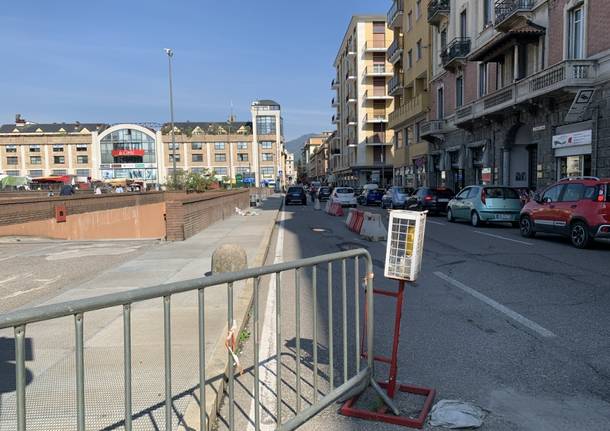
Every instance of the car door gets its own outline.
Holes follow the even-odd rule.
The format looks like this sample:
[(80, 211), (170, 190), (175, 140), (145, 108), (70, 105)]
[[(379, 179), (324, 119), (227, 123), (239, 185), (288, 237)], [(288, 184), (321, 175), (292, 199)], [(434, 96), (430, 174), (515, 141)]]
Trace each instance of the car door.
[(451, 207), (452, 213), (454, 218), (467, 218), (470, 216), (463, 216), (466, 212), (466, 201), (472, 189), (471, 187), (467, 187), (455, 196), (454, 200), (452, 202)]
[(532, 211), (531, 217), (536, 231), (556, 233), (557, 231), (557, 225), (554, 223), (560, 219), (560, 209), (556, 207), (565, 184), (557, 184), (546, 189), (541, 196), (541, 202)]
[(556, 218), (554, 221), (554, 230), (560, 233), (567, 234), (569, 230), (572, 214), (577, 211), (579, 206), (584, 204), (583, 200), (585, 193), (585, 185), (581, 183), (571, 183), (565, 185), (557, 203), (555, 204)]

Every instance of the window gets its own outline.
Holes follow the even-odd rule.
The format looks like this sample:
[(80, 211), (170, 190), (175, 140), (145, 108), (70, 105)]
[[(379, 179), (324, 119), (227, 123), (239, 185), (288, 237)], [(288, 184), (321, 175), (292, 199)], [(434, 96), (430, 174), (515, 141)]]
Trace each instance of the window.
[(67, 171), (64, 169), (56, 169), (52, 170), (52, 175), (57, 176), (59, 176), (66, 175)]
[(416, 50), (417, 60), (420, 60), (422, 57), (422, 41), (421, 39), (417, 41), (416, 46)]
[(42, 163), (42, 159), (41, 156), (30, 156), (30, 164), (40, 164)]
[(237, 142), (237, 149), (240, 150), (247, 150), (248, 148), (248, 142)]
[(467, 198), (472, 190), (474, 190), (474, 188), (470, 187), (461, 191), (456, 197), (456, 198), (463, 199)]
[(456, 78), (456, 107), (458, 108), (462, 106), (464, 102), (464, 83), (463, 76), (460, 76)]
[(52, 151), (55, 152), (63, 152), (64, 150), (64, 146), (60, 144), (54, 144), (52, 148)]
[(257, 133), (263, 135), (268, 135), (276, 133), (276, 120), (275, 116), (256, 116), (256, 123)]
[(20, 175), (20, 171), (18, 170), (7, 170), (6, 173), (9, 176), (18, 176)]
[(65, 157), (63, 156), (54, 156), (54, 164), (64, 164), (65, 162)]
[(203, 155), (201, 154), (192, 154), (192, 162), (202, 162), (203, 160)]
[(264, 176), (273, 176), (274, 174), (274, 168), (272, 167), (262, 167), (261, 170), (261, 175)]
[(465, 8), (460, 14), (460, 37), (462, 38), (466, 38), (467, 36), (467, 11)]
[(247, 162), (248, 160), (248, 153), (238, 153), (237, 156), (237, 160), (241, 162)]
[(7, 165), (18, 165), (18, 157), (14, 156), (15, 157), (7, 157)]
[(414, 136), (415, 142), (419, 142), (421, 141), (420, 137), (421, 121), (414, 124)]
[(194, 150), (202, 150), (203, 148), (203, 143), (201, 142), (192, 142), (191, 145), (191, 149)]
[(6, 145), (5, 148), (6, 153), (16, 153), (17, 149), (16, 145)]
[(218, 162), (225, 162), (226, 160), (226, 154), (224, 153), (216, 153), (215, 156), (215, 161)]
[(415, 12), (416, 22), (421, 16), (421, 0), (416, 0), (416, 5)]
[(407, 67), (410, 68), (412, 67), (413, 60), (412, 49), (409, 49), (407, 55)]
[(548, 202), (554, 202), (558, 201), (563, 185), (557, 185), (550, 188), (545, 191), (542, 197), (543, 201)]
[(181, 144), (177, 143), (169, 143), (168, 146), (169, 150), (174, 150), (172, 149), (179, 150), (179, 145)]
[(568, 20), (569, 20), (568, 37), (568, 58), (573, 59), (579, 59), (584, 57), (584, 9), (582, 5), (569, 11)]
[(88, 156), (84, 155), (78, 155), (77, 158), (77, 163), (80, 164), (87, 164), (88, 162)]
[(582, 199), (584, 195), (585, 190), (585, 186), (582, 184), (568, 184), (564, 187), (564, 191), (561, 197), (560, 201), (565, 202), (569, 202), (578, 201)]
[(170, 154), (169, 157), (169, 161), (172, 162), (175, 160), (176, 162), (180, 162), (180, 154), (176, 154), (174, 159), (174, 155), (172, 154)]
[(386, 27), (386, 23), (384, 22), (373, 22), (373, 33), (376, 34), (384, 34), (385, 36)]
[(43, 175), (43, 171), (41, 170), (30, 170), (29, 172), (29, 176), (32, 177), (36, 178), (37, 177), (42, 177)]
[(488, 91), (488, 70), (487, 63), (483, 63), (479, 64), (479, 96), (481, 97), (486, 95)]
[(87, 144), (77, 144), (76, 147), (76, 151), (78, 152), (87, 151), (88, 149)]
[(493, 4), (494, 0), (483, 0), (484, 14), (484, 26), (486, 26), (492, 23), (492, 15), (494, 7)]
[(221, 151), (225, 150), (225, 143), (223, 142), (218, 142), (214, 143), (214, 149), (217, 151)]
[(191, 171), (194, 174), (203, 174), (205, 172), (205, 168), (199, 167), (194, 167), (196, 168), (192, 168)]
[(407, 32), (409, 32), (411, 30), (412, 26), (412, 11), (409, 11), (407, 15)]
[(248, 173), (249, 173), (249, 168), (245, 167), (236, 167), (235, 172), (236, 170), (236, 174), (241, 174), (242, 176)]
[(80, 177), (89, 177), (90, 175), (90, 170), (88, 169), (76, 169), (76, 175)]
[(442, 120), (444, 117), (444, 91), (443, 87), (441, 87), (437, 89), (437, 119)]
[(218, 175), (222, 176), (226, 176), (228, 171), (226, 167), (215, 167), (214, 170), (215, 174)]
[(262, 156), (262, 161), (273, 161), (273, 153), (263, 153)]
[(262, 149), (272, 149), (273, 145), (273, 142), (271, 141), (262, 141), (260, 144)]
[(40, 152), (40, 145), (30, 145), (29, 147), (29, 151), (32, 152)]
[(440, 33), (440, 44), (441, 52), (445, 51), (445, 50), (447, 46), (447, 29), (443, 29)]

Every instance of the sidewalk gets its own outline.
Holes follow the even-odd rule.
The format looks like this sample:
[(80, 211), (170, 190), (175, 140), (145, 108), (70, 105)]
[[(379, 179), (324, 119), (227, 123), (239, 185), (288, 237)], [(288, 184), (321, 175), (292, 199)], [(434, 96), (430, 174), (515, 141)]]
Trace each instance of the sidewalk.
[[(273, 196), (266, 201), (256, 217), (235, 216), (217, 223), (186, 241), (155, 245), (141, 255), (114, 268), (110, 268), (85, 284), (65, 292), (47, 303), (55, 303), (204, 276), (210, 270), (212, 253), (220, 245), (230, 243), (240, 244), (247, 251), (249, 267), (262, 265), (281, 203), (280, 196)], [(71, 317), (30, 325), (26, 329), (28, 348), (27, 362), (28, 380), (26, 397), (28, 429), (46, 431), (76, 429), (76, 404), (74, 364), (74, 323)], [(123, 328), (121, 307), (85, 314), (85, 394), (87, 410), (87, 429), (123, 429), (124, 408), (123, 399)], [(132, 308), (132, 382), (133, 430), (163, 429), (164, 410), (163, 304), (160, 299), (136, 304)], [(172, 332), (172, 389), (175, 427), (188, 408), (190, 417), (198, 416), (197, 403), (198, 391), (197, 292), (172, 296), (171, 310)], [(206, 375), (208, 383), (208, 406), (212, 405), (214, 389), (219, 383), (226, 364), (226, 353), (221, 341), (226, 334), (226, 285), (206, 289)], [(10, 363), (6, 353), (0, 357), (0, 381), (9, 382), (0, 386), (0, 431), (15, 429), (14, 363)], [(249, 285), (236, 288), (236, 316), (239, 325), (250, 305), (251, 289)], [(13, 340), (13, 331), (0, 331), (0, 340), (10, 347)]]

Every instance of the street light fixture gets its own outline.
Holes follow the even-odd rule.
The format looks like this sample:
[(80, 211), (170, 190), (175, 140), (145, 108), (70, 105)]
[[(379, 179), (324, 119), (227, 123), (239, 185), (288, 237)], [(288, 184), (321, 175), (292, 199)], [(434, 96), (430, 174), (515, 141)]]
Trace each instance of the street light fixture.
[(168, 57), (169, 83), (170, 114), (171, 133), (172, 139), (172, 158), (173, 180), (174, 187), (178, 186), (177, 185), (177, 178), (176, 155), (176, 149), (174, 121), (173, 95), (172, 80), (172, 66), (173, 50), (170, 48), (165, 48), (164, 51)]

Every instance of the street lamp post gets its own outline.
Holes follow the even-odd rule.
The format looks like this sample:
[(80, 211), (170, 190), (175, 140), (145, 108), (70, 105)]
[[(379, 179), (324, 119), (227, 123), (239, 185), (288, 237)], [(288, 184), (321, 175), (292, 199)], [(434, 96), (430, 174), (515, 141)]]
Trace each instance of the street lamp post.
[(174, 187), (178, 186), (177, 185), (177, 178), (176, 155), (176, 149), (174, 121), (173, 95), (172, 76), (172, 66), (173, 50), (169, 48), (163, 49), (168, 57), (169, 83), (170, 114), (171, 133), (172, 139), (172, 158), (173, 180)]

